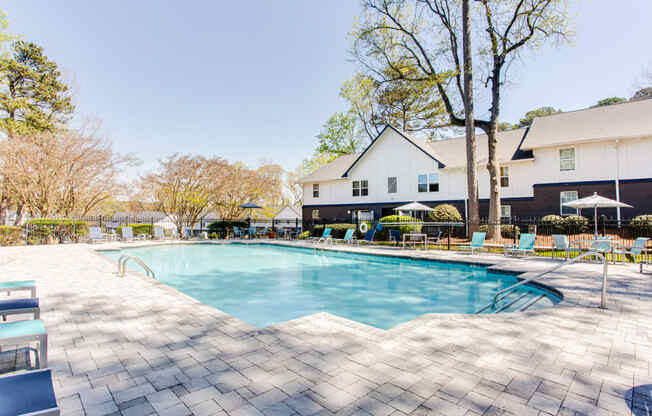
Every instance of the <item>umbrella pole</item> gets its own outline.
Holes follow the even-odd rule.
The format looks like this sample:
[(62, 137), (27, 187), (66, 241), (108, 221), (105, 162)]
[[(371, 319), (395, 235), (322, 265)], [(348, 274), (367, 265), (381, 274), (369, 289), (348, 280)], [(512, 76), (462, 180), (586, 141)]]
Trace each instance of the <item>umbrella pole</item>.
[(594, 209), (594, 232), (595, 240), (597, 240), (598, 236), (597, 216), (597, 206), (595, 206)]

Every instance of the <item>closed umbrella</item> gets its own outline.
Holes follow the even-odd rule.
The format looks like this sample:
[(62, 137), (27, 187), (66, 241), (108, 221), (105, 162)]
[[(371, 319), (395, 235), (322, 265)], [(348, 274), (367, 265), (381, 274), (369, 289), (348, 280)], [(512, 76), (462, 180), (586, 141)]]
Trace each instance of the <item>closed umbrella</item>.
[(586, 208), (594, 208), (594, 231), (596, 240), (598, 235), (597, 226), (597, 208), (615, 208), (617, 207), (632, 208), (632, 206), (624, 203), (601, 196), (596, 193), (595, 191), (593, 195), (565, 203), (563, 204), (566, 206), (579, 209)]

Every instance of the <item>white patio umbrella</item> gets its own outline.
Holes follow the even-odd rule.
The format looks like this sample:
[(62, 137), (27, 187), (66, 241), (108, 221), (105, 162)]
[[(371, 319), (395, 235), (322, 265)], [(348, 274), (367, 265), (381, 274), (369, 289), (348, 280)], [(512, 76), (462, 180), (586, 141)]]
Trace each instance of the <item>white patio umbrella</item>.
[(619, 207), (632, 208), (632, 206), (624, 203), (600, 196), (595, 191), (593, 195), (562, 204), (569, 207), (580, 209), (585, 208), (594, 208), (594, 231), (595, 237), (597, 240), (597, 226), (598, 222), (597, 217), (597, 208), (612, 208)]
[(427, 206), (417, 202), (415, 201), (398, 207), (393, 209), (396, 211), (403, 212), (401, 211), (418, 212), (427, 212), (434, 211), (434, 209)]

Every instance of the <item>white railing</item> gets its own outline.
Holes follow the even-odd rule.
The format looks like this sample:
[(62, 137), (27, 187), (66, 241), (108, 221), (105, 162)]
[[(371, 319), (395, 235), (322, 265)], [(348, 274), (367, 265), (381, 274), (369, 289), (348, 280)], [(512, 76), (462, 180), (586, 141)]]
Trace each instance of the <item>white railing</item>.
[(118, 263), (118, 276), (124, 277), (126, 273), (126, 263), (130, 260), (132, 260), (141, 266), (146, 272), (147, 276), (155, 278), (155, 273), (138, 257), (126, 254), (120, 256)]
[(523, 285), (534, 281), (546, 275), (559, 269), (564, 266), (572, 264), (585, 257), (592, 256), (601, 258), (603, 263), (603, 276), (601, 302), (601, 308), (606, 309), (607, 282), (608, 268), (608, 263), (606, 258), (602, 253), (595, 251), (589, 251), (591, 252), (584, 253), (576, 257), (570, 259), (530, 278), (522, 280), (515, 284), (496, 293), (493, 300), (492, 306), (495, 308), (497, 302), (505, 297), (510, 292), (516, 288)]

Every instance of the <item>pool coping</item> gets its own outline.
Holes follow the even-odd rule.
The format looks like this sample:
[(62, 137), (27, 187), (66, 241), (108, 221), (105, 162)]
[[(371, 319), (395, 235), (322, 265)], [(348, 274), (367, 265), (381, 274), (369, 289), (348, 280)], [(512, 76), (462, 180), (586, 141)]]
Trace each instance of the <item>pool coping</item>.
[[(476, 265), (486, 267), (488, 271), (504, 274), (515, 275), (520, 281), (529, 278), (528, 274), (541, 272), (541, 270), (522, 270), (523, 267), (511, 267), (510, 263), (517, 259), (528, 262), (537, 262), (540, 267), (544, 262), (547, 270), (551, 265), (560, 263), (545, 259), (515, 258), (496, 256), (496, 262), (492, 262), (485, 258), (447, 258), (437, 257), (437, 254), (446, 254), (456, 256), (474, 256), (469, 254), (451, 253), (432, 250), (421, 252), (417, 250), (403, 251), (396, 253), (389, 251), (378, 252), (360, 251), (366, 247), (352, 246), (319, 246), (295, 241), (265, 240), (231, 240), (209, 241), (203, 240), (195, 241), (168, 240), (159, 242), (146, 241), (123, 244), (116, 247), (89, 247), (90, 251), (117, 267), (117, 262), (102, 255), (100, 251), (119, 251), (123, 249), (172, 245), (223, 245), (227, 244), (258, 245), (263, 244), (283, 247), (312, 248), (331, 251), (414, 260)], [(540, 288), (551, 292), (560, 298), (559, 302), (551, 306), (529, 311), (518, 311), (494, 314), (427, 313), (399, 324), (389, 329), (378, 328), (327, 312), (319, 312), (260, 328), (254, 326), (211, 305), (206, 304), (156, 279), (137, 271), (130, 270), (128, 274), (144, 279), (155, 285), (177, 293), (199, 304), (212, 308), (219, 314), (224, 314), (246, 325), (253, 331), (261, 332), (270, 330), (317, 316), (325, 316), (346, 326), (370, 332), (380, 331), (384, 334), (393, 334), (409, 330), (422, 321), (432, 319), (501, 319), (508, 315), (512, 317), (537, 315), (544, 314), (553, 309), (571, 307), (590, 307), (584, 298), (574, 294), (570, 291), (562, 290), (550, 284), (534, 282)], [(553, 272), (546, 276), (546, 279), (564, 278), (562, 274)], [(373, 250), (379, 247), (367, 247)], [(432, 257), (423, 257), (424, 253)], [(387, 249), (381, 246), (380, 250)], [(591, 264), (581, 263), (586, 266)]]

